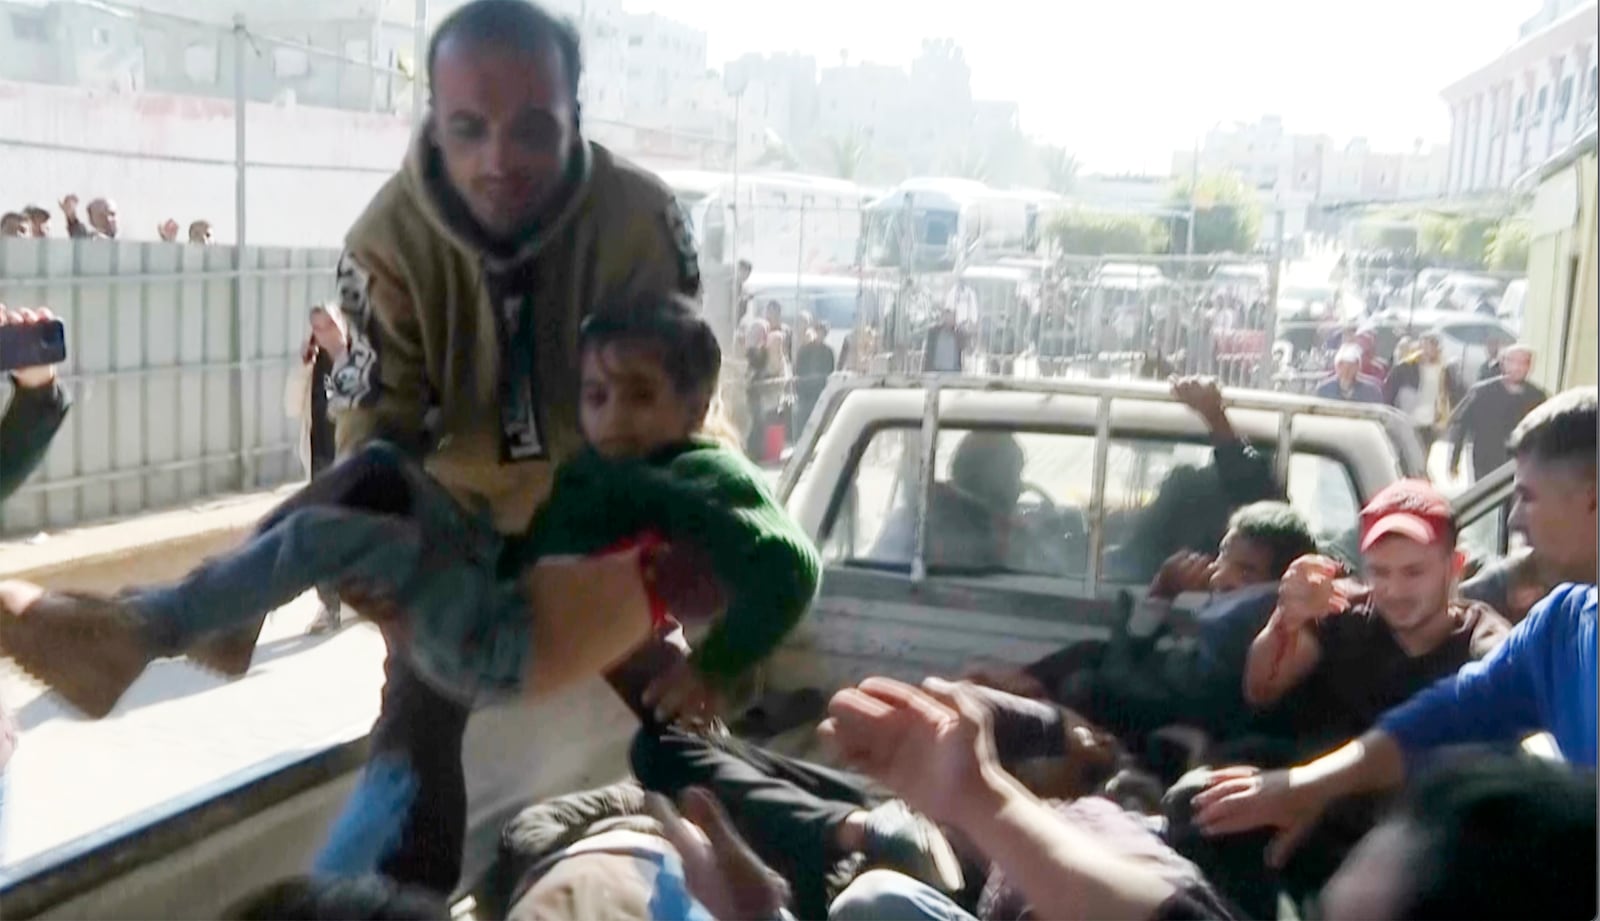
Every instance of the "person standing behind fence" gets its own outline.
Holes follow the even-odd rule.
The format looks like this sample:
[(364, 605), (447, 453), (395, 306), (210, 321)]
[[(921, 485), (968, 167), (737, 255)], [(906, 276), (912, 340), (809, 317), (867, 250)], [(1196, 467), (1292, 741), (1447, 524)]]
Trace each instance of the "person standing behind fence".
[[(285, 406), (287, 414), (300, 420), (299, 455), (309, 477), (315, 478), (334, 463), (336, 454), (334, 425), (328, 411), (328, 396), (332, 383), (331, 377), (335, 364), (347, 354), (347, 342), (345, 330), (335, 313), (319, 304), (310, 310), (310, 333), (302, 348), (298, 372), (290, 374)], [(308, 630), (312, 635), (338, 630), (342, 620), (342, 606), (335, 585), (319, 585), (317, 591), (320, 607)]]
[(88, 225), (84, 224), (79, 218), (77, 210), (79, 200), (77, 195), (69, 194), (63, 198), (60, 204), (66, 223), (69, 237), (75, 239), (116, 239), (118, 232), (118, 212), (114, 202), (104, 198), (97, 198), (91, 201), (87, 207)]
[(777, 462), (781, 457), (794, 408), (793, 333), (781, 320), (782, 307), (776, 300), (767, 302), (765, 312), (767, 317), (764, 347), (765, 357), (758, 383), (758, 412), (753, 412), (753, 426), (761, 449), (750, 457), (760, 462)]
[(37, 205), (31, 204), (24, 208), (23, 212), (30, 225), (30, 237), (43, 239), (49, 236), (49, 224), (51, 216), (49, 211)]
[(923, 373), (945, 372), (958, 373), (962, 371), (964, 358), (971, 348), (970, 336), (965, 328), (960, 324), (956, 310), (947, 306), (941, 311), (939, 323), (929, 329), (924, 345), (923, 356)]
[(803, 430), (817, 404), (830, 376), (835, 372), (837, 363), (833, 350), (827, 343), (828, 328), (825, 322), (813, 320), (805, 324), (804, 343), (797, 352), (796, 363), (796, 405), (794, 431), (796, 435)]
[(783, 309), (781, 303), (776, 300), (769, 300), (765, 306), (765, 318), (770, 334), (774, 334), (778, 337), (777, 347), (781, 350), (784, 362), (788, 365), (792, 366), (795, 356), (796, 345), (793, 330), (783, 321)]

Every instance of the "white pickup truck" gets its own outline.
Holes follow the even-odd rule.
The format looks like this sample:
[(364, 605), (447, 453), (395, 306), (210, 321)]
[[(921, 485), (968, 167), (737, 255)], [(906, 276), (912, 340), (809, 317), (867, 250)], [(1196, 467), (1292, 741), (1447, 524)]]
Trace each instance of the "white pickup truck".
[[(813, 613), (762, 670), (768, 689), (829, 691), (870, 674), (953, 674), (974, 657), (1026, 663), (1079, 639), (1103, 635), (1116, 591), (1143, 588), (1150, 578), (1129, 543), (1165, 529), (1140, 520), (1163, 489), (1181, 492), (1213, 458), (1201, 420), (1155, 383), (1025, 382), (956, 378), (837, 378), (826, 392), (778, 484), (779, 495), (821, 548), (828, 567)], [(93, 836), (0, 871), (0, 913), (6, 918), (210, 918), (260, 886), (305, 870), (364, 761), (366, 739), (360, 738), (282, 757)], [(626, 772), (625, 752), (636, 723), (599, 680), (534, 707), (492, 707), (476, 715), (468, 732), (466, 762), (471, 805), (466, 881), (488, 864), (506, 816), (531, 799), (608, 782)], [(1282, 394), (1242, 391), (1224, 394), (1235, 431), (1272, 457), (1278, 480), (1321, 536), (1337, 542), (1354, 530), (1360, 505), (1388, 482), (1422, 470), (1422, 454), (1406, 420), (1388, 407), (1335, 404)], [(1011, 519), (1024, 544), (976, 561), (953, 558), (974, 544), (974, 528), (929, 509), (967, 472), (955, 455), (974, 432), (1020, 447), (1022, 484)], [(1505, 551), (1509, 476), (1502, 470), (1463, 497), (1462, 520), (1468, 548), (1481, 556)], [(804, 747), (804, 728), (783, 747)]]

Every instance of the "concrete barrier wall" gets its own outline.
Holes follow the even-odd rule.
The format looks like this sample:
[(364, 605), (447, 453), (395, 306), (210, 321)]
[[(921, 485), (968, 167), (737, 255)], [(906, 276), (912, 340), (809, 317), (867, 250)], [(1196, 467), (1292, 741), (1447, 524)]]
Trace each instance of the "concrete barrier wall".
[[(53, 233), (66, 234), (57, 204), (65, 194), (78, 194), (84, 206), (92, 197), (111, 197), (119, 206), (122, 237), (154, 241), (158, 224), (171, 217), (185, 227), (196, 218), (212, 221), (217, 241), (233, 243), (238, 239), (235, 188), (235, 108), (232, 100), (150, 93), (129, 94), (99, 93), (80, 88), (0, 81), (0, 183), (5, 196), (0, 212), (36, 204), (53, 212)], [(403, 160), (411, 129), (409, 117), (268, 103), (246, 105), (246, 217), (249, 243), (282, 246), (338, 246), (350, 225)]]
[(335, 250), (246, 248), (239, 268), (234, 248), (155, 243), (14, 239), (0, 241), (0, 303), (29, 306), (47, 305), (66, 321), (69, 355), (61, 377), (75, 403), (38, 473), (0, 507), (0, 536), (16, 536), (190, 504), (199, 499), (272, 487), (304, 476), (297, 452), (301, 424), (284, 413), (284, 388), (307, 335), (309, 307), (334, 296)]

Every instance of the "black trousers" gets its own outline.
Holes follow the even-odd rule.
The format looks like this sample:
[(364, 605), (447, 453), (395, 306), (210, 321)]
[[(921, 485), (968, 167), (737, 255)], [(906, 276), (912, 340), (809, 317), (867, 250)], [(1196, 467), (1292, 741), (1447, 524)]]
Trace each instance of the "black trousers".
[(438, 693), (420, 679), (403, 656), (391, 653), (385, 663), (386, 680), (380, 714), (372, 730), (370, 759), (381, 754), (401, 755), (415, 773), (416, 789), (397, 845), (380, 861), (378, 872), (400, 883), (418, 885), (447, 896), (453, 891), (461, 875), (467, 815), (467, 797), (462, 759), (463, 739), (471, 709)]
[[(402, 761), (412, 774), (417, 787), (405, 815), (399, 840), (381, 858), (377, 871), (401, 883), (418, 885), (449, 896), (459, 879), (463, 857), (467, 801), (462, 760), (463, 737), (471, 709), (438, 693), (421, 680), (392, 641), (385, 663), (385, 682), (380, 713), (370, 736), (369, 767), (376, 758)], [(308, 485), (276, 507), (258, 527), (263, 531), (302, 507), (330, 504), (397, 515), (410, 514), (412, 500), (404, 453), (390, 444), (372, 443), (354, 455), (318, 473)]]
[(797, 916), (804, 918), (823, 918), (827, 912), (830, 876), (844, 856), (834, 844), (833, 831), (850, 814), (877, 804), (863, 778), (758, 748), (732, 737), (707, 738), (673, 729), (655, 732), (645, 729), (636, 734), (630, 754), (633, 772), (644, 789), (674, 798), (687, 787), (704, 787), (719, 800), (740, 832), (758, 856), (792, 884)]

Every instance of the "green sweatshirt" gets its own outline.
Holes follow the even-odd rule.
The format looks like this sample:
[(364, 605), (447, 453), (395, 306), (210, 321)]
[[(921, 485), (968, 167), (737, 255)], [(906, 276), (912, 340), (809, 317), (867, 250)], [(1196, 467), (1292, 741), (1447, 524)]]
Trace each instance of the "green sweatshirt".
[(509, 557), (521, 565), (548, 555), (585, 555), (602, 551), (646, 530), (655, 530), (667, 541), (692, 543), (706, 554), (727, 598), (727, 609), (691, 655), (698, 672), (722, 687), (770, 654), (805, 614), (817, 591), (821, 559), (808, 537), (773, 497), (758, 471), (742, 456), (710, 439), (698, 439), (666, 449), (643, 461), (608, 461), (589, 448), (559, 467), (549, 499), (536, 516), (528, 537)]

